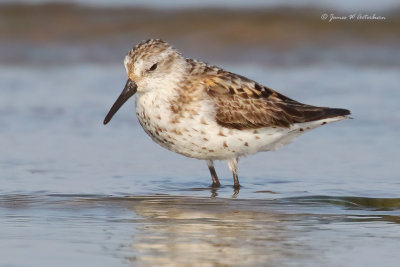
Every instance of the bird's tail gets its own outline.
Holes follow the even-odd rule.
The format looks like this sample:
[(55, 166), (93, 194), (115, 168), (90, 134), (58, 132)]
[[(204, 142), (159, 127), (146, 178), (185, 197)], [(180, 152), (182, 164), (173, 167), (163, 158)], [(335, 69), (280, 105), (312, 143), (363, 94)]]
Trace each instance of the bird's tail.
[(347, 116), (351, 114), (350, 110), (338, 108), (322, 108), (323, 110), (323, 114), (321, 114), (321, 118), (320, 119), (330, 118), (342, 116)]
[(318, 121), (326, 119), (338, 118), (338, 120), (344, 119), (347, 116), (351, 114), (350, 110), (338, 108), (320, 107), (310, 105), (302, 104), (297, 102), (291, 103), (289, 102), (282, 106), (283, 109), (288, 116), (292, 121), (292, 123), (302, 123), (309, 122)]

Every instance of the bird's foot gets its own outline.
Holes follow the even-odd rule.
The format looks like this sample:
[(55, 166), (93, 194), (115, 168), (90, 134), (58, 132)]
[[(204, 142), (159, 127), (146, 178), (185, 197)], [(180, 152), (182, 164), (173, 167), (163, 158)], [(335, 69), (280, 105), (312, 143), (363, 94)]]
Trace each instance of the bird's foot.
[(209, 186), (212, 188), (219, 188), (221, 185), (219, 181), (218, 182), (214, 182)]
[(238, 195), (241, 187), (239, 183), (236, 184), (236, 182), (233, 186), (234, 190), (234, 192), (232, 196), (232, 198), (237, 198)]
[(240, 190), (241, 185), (238, 183), (236, 185), (236, 182), (233, 186), (234, 189), (236, 190)]

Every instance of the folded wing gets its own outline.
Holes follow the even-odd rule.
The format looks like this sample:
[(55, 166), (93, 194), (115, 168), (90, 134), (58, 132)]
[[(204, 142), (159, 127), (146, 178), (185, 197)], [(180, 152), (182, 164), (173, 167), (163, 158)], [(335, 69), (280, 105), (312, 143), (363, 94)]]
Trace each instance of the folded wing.
[(220, 125), (228, 128), (243, 129), (254, 129), (268, 127), (289, 127), (294, 124), (319, 120), (335, 117), (349, 115), (351, 111), (344, 109), (312, 106), (300, 103), (281, 94), (271, 89), (246, 78), (223, 70), (219, 70), (214, 76), (207, 75), (206, 82), (205, 81), (207, 94), (211, 97), (217, 108), (216, 115), (216, 120)]

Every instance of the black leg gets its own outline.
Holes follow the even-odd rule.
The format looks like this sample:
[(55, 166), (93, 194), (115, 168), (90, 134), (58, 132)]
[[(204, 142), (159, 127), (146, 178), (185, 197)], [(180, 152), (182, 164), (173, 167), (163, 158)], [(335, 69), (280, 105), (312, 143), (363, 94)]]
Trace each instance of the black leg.
[(234, 182), (234, 188), (238, 189), (240, 188), (240, 184), (239, 182), (237, 170), (238, 158), (234, 158), (236, 159), (232, 159), (228, 160), (228, 165), (231, 171), (232, 171)]
[(211, 176), (213, 183), (212, 182), (212, 187), (220, 187), (220, 183), (216, 172), (214, 166), (213, 161), (211, 160), (206, 160), (208, 167), (210, 171)]

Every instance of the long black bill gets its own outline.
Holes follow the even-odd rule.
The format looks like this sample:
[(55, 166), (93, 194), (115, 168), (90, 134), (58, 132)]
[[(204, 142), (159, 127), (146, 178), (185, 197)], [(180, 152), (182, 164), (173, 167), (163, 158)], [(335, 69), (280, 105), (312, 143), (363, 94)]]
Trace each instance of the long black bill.
[(128, 79), (126, 83), (125, 87), (120, 95), (115, 102), (106, 116), (103, 123), (106, 124), (111, 120), (113, 116), (126, 101), (137, 92), (137, 86), (133, 80), (129, 79)]

